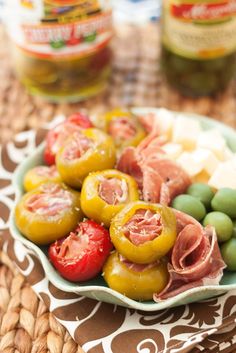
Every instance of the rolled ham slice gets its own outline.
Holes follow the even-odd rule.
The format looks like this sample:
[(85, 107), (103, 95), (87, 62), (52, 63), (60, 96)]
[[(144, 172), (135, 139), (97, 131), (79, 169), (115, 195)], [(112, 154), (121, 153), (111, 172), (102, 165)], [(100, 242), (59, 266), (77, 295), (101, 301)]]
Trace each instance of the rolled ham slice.
[(185, 192), (185, 191), (191, 183), (190, 178), (186, 172), (175, 162), (167, 158), (165, 153), (161, 147), (164, 142), (161, 137), (150, 134), (147, 138), (145, 138), (137, 148), (131, 147), (127, 147), (122, 153), (117, 164), (117, 169), (134, 177), (142, 193), (143, 200), (148, 202), (159, 203), (166, 205), (169, 205), (173, 198), (178, 195)]
[(121, 180), (117, 178), (102, 178), (99, 187), (98, 193), (101, 198), (108, 204), (112, 205), (116, 205), (123, 202), (126, 202), (128, 198), (128, 187), (126, 181), (123, 179)]
[(26, 204), (27, 209), (31, 212), (44, 216), (55, 216), (65, 211), (71, 207), (73, 201), (70, 192), (61, 188), (59, 184), (54, 184), (48, 183), (41, 186), (40, 192), (33, 194), (28, 200)]
[(121, 155), (117, 163), (117, 164), (116, 168), (121, 171), (132, 176), (136, 181), (140, 189), (142, 188), (143, 182), (143, 169), (141, 166), (141, 159), (137, 152), (136, 148), (132, 147), (127, 147)]
[(85, 136), (80, 132), (76, 132), (73, 134), (74, 138), (65, 146), (64, 153), (64, 158), (68, 159), (69, 160), (73, 160), (79, 158), (85, 154), (85, 152), (93, 146), (93, 141)]
[(173, 297), (191, 288), (207, 285), (218, 285), (223, 274), (223, 270), (226, 266), (222, 258), (217, 241), (215, 230), (211, 225), (204, 228), (195, 220), (191, 217), (180, 212), (176, 212), (178, 229), (181, 229), (172, 251), (171, 259), (171, 263), (168, 264), (168, 270), (170, 275), (169, 282), (162, 292), (153, 297), (156, 302)]
[(136, 132), (136, 128), (134, 123), (131, 119), (123, 117), (121, 118), (117, 118), (112, 120), (109, 125), (108, 130), (108, 132), (115, 140), (120, 142), (128, 140), (135, 136)]
[(136, 211), (136, 212), (123, 227), (123, 231), (126, 237), (135, 245), (139, 245), (152, 240), (159, 236), (161, 233), (163, 228), (162, 223), (161, 215), (148, 209), (140, 209)]

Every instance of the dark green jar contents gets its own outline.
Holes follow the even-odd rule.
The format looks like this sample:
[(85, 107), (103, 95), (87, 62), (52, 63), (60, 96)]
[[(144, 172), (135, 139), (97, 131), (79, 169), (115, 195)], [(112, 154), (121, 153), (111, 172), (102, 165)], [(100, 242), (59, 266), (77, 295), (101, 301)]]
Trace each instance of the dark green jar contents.
[(208, 95), (213, 95), (225, 89), (226, 88), (236, 72), (236, 55), (235, 53), (222, 57), (204, 60), (191, 59), (183, 57), (174, 53), (162, 45), (161, 65), (163, 73), (169, 84), (182, 93), (183, 95), (196, 97)]

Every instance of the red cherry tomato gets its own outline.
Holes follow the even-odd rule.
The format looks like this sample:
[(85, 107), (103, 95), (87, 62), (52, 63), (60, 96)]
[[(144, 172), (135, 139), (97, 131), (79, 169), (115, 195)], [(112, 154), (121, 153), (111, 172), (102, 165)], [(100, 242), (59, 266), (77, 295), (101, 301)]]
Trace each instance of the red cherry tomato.
[(80, 113), (72, 113), (74, 114), (70, 115), (66, 121), (75, 124), (79, 126), (79, 127), (84, 129), (93, 127), (93, 125), (88, 116), (84, 114)]
[(68, 119), (63, 122), (59, 124), (51, 130), (48, 133), (46, 137), (46, 145), (44, 153), (44, 159), (47, 164), (51, 165), (55, 164), (55, 156), (64, 143), (67, 138), (76, 131), (93, 127), (89, 117), (84, 114), (80, 113), (73, 113)]
[(64, 278), (74, 282), (79, 281), (85, 281), (91, 279), (97, 275), (101, 270), (112, 248), (112, 244), (110, 238), (108, 230), (101, 225), (91, 220), (87, 220), (80, 223), (75, 230), (76, 231), (70, 233), (68, 237), (59, 240), (50, 245), (49, 252), (49, 257), (53, 265)]

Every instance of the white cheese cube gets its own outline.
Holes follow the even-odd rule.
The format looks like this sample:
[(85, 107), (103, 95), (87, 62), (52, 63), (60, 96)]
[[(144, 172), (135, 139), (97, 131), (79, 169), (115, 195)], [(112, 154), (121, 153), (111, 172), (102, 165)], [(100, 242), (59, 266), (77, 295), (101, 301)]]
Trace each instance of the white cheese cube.
[(224, 153), (226, 146), (226, 142), (225, 140), (219, 131), (215, 129), (205, 131), (201, 132), (197, 141), (197, 147), (211, 150), (216, 156), (219, 160), (224, 160)]
[(163, 108), (161, 108), (155, 116), (155, 123), (157, 127), (158, 125), (158, 129), (160, 132), (160, 134), (167, 135), (170, 139), (172, 132), (173, 126), (175, 118), (173, 113)]
[(174, 123), (173, 130), (173, 136), (172, 138), (173, 142), (180, 143), (184, 148), (189, 150), (193, 149), (196, 145), (199, 136), (201, 131), (201, 128), (200, 123), (196, 120), (189, 118), (181, 116), (178, 116)]
[(220, 162), (217, 158), (212, 151), (205, 149), (196, 149), (193, 153), (193, 159), (197, 161), (195, 162), (198, 163), (203, 166), (203, 170), (204, 170), (210, 175), (212, 175), (218, 166)]
[(208, 182), (209, 186), (213, 187), (217, 189), (223, 188), (226, 187), (236, 189), (236, 158), (232, 160), (220, 163), (219, 165), (211, 177)]
[(225, 161), (233, 159), (235, 155), (236, 154), (232, 152), (228, 146), (226, 146), (224, 150), (224, 159)]
[(207, 174), (212, 175), (218, 166), (220, 162), (219, 161), (215, 156), (212, 151), (205, 149), (197, 149), (191, 152), (186, 152), (182, 153), (180, 157), (176, 160), (182, 167), (190, 176), (194, 176), (198, 174), (204, 170)]
[(203, 163), (194, 158), (193, 153), (187, 152), (183, 152), (177, 160), (177, 163), (188, 173), (190, 177), (192, 177), (200, 173), (203, 169)]
[(175, 143), (170, 142), (162, 146), (163, 151), (167, 154), (168, 158), (175, 160), (179, 157), (183, 150), (182, 145)]

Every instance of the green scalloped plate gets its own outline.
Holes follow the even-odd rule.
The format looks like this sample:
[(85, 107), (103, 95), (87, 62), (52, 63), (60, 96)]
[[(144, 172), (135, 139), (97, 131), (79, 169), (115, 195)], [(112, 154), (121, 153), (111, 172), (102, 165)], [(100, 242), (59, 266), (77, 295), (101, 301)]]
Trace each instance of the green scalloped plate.
[[(42, 265), (49, 280), (60, 289), (68, 292), (72, 292), (87, 297), (101, 301), (145, 311), (155, 311), (210, 298), (231, 290), (236, 289), (236, 272), (225, 272), (220, 285), (209, 286), (204, 286), (190, 289), (172, 298), (156, 303), (154, 301), (140, 302), (130, 299), (114, 290), (108, 288), (101, 275), (92, 280), (82, 283), (72, 283), (63, 279), (57, 272), (50, 263), (47, 257), (45, 247), (39, 247), (23, 237), (17, 228), (14, 222), (14, 212), (11, 213), (10, 229), (14, 238), (18, 240), (36, 254)], [(35, 166), (42, 163), (42, 155), (45, 144), (41, 144), (36, 150), (17, 167), (13, 177), (13, 181), (16, 193), (16, 203), (23, 194), (23, 178), (26, 171)], [(218, 128), (225, 138), (230, 149), (236, 153), (236, 132), (231, 128), (212, 119), (194, 114), (171, 112), (175, 115), (183, 115), (198, 120), (204, 130), (211, 128)], [(135, 114), (140, 115), (152, 112), (158, 112), (159, 108), (133, 108), (132, 110)]]

